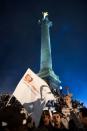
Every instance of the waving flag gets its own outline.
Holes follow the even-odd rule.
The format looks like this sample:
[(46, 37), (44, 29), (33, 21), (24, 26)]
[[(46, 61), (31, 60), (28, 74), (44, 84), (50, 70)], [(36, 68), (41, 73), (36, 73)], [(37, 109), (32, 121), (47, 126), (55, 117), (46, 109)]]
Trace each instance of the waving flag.
[(32, 117), (36, 124), (37, 127), (38, 125), (42, 111), (42, 110), (45, 106), (45, 104), (46, 104), (48, 100), (55, 100), (55, 99), (52, 93), (51, 92), (49, 87), (47, 83), (39, 77), (30, 69), (28, 69), (18, 84), (13, 94), (20, 102), (26, 109), (28, 112), (32, 114)]

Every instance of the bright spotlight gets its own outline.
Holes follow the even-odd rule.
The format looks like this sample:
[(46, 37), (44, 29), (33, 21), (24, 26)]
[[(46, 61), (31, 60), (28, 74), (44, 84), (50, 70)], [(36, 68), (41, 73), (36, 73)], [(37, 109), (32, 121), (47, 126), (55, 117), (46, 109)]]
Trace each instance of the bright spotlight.
[(60, 90), (62, 90), (62, 86), (60, 86)]

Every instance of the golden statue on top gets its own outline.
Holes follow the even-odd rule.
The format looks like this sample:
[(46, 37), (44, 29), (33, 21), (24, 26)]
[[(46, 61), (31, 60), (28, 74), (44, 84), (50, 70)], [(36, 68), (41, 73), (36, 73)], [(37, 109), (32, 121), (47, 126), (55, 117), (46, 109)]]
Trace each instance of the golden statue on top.
[(43, 19), (47, 18), (45, 17), (48, 16), (48, 12), (42, 12), (43, 16)]

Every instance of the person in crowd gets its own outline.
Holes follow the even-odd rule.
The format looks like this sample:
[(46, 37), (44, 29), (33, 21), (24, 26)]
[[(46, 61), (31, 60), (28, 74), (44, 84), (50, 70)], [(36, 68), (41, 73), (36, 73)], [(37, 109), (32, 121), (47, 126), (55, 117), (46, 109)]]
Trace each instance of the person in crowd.
[(70, 112), (72, 109), (72, 103), (71, 94), (69, 94), (65, 96), (64, 99), (64, 105), (61, 110), (62, 110), (62, 112), (65, 116), (68, 122), (69, 122), (70, 118)]
[(49, 111), (50, 110), (43, 110), (40, 121), (39, 125), (37, 130), (40, 131), (53, 131), (53, 127), (51, 121), (51, 117)]
[(74, 102), (72, 104), (73, 111), (77, 116), (78, 118), (79, 113), (78, 104)]
[(81, 122), (82, 123), (84, 128), (87, 130), (87, 108), (85, 107), (83, 108), (81, 108), (79, 114), (79, 118)]
[(9, 106), (8, 106), (0, 110), (0, 122), (1, 128), (5, 129), (3, 130), (16, 131), (27, 131), (27, 127), (26, 126), (27, 120), (25, 114), (26, 113), (20, 113), (21, 110), (20, 107), (12, 107), (11, 105)]
[(29, 117), (28, 115), (27, 121), (27, 125), (28, 131), (35, 131), (36, 129), (35, 123), (30, 115)]
[(53, 126), (55, 127), (52, 129), (56, 131), (57, 130), (67, 129), (66, 128), (62, 122), (62, 118), (63, 116), (61, 112), (59, 111), (53, 111), (52, 114), (52, 118)]
[(71, 109), (72, 107), (72, 97), (71, 99), (72, 95), (73, 94), (69, 94), (64, 97), (65, 105), (69, 108)]
[(83, 131), (87, 130), (87, 109), (85, 108), (81, 108), (79, 113), (76, 103), (74, 106), (73, 104), (73, 109), (70, 113), (70, 118), (69, 125), (69, 129), (73, 131), (79, 130)]

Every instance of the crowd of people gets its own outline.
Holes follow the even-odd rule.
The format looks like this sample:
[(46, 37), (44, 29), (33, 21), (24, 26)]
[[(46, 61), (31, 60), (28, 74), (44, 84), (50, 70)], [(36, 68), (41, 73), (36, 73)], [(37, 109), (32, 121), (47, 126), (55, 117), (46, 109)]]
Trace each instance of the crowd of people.
[(35, 122), (32, 118), (31, 116), (21, 104), (17, 101), (18, 100), (14, 97), (13, 96), (8, 105), (6, 105), (10, 97), (10, 95), (8, 94), (4, 94), (0, 95), (0, 131), (48, 131), (65, 130), (70, 130), (74, 131), (79, 130), (86, 131), (87, 129), (87, 108), (81, 103), (77, 101), (72, 99), (72, 94), (62, 95), (55, 95), (56, 99), (55, 101), (48, 101), (45, 108), (43, 109), (42, 113), (38, 127), (36, 127)]

